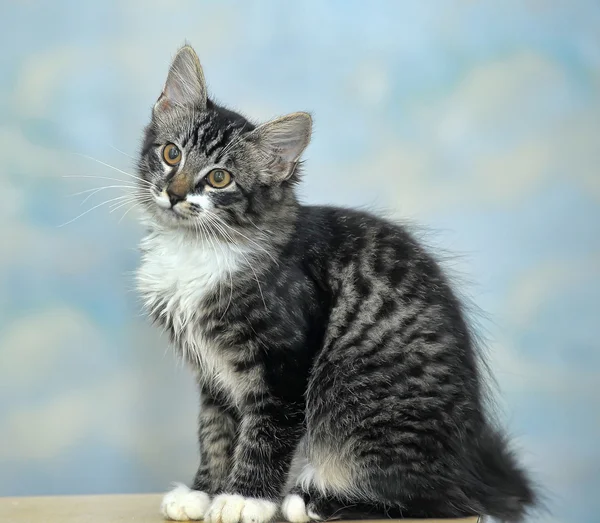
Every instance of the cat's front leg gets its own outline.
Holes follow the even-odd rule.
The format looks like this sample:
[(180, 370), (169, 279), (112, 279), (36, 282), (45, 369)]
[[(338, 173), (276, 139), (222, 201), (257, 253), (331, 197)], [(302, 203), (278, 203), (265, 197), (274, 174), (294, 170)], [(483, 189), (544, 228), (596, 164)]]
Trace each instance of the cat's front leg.
[(267, 523), (275, 518), (294, 450), (300, 438), (303, 416), (302, 406), (291, 406), (275, 399), (262, 397), (258, 399), (244, 409), (239, 434), (234, 453), (234, 464), (224, 493), (215, 497), (205, 515), (206, 523)]
[(183, 521), (203, 519), (213, 496), (223, 491), (225, 487), (232, 468), (232, 457), (237, 427), (239, 420), (235, 412), (228, 407), (218, 396), (211, 394), (209, 390), (201, 389), (201, 395), (198, 436), (200, 451), (200, 464), (195, 476), (191, 489), (184, 485), (180, 484), (164, 496), (161, 506), (161, 511), (166, 519)]

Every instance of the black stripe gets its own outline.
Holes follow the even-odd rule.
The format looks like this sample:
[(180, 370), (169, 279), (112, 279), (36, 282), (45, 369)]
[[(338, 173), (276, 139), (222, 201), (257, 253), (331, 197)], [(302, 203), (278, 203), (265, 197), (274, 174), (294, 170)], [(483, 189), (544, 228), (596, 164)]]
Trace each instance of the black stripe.
[[(246, 121), (243, 125), (233, 125), (225, 131), (223, 138), (220, 142), (221, 146), (223, 150), (217, 155), (216, 161), (218, 162), (222, 160), (222, 151), (227, 150), (233, 136), (236, 131), (240, 131), (238, 136), (232, 139), (239, 140), (243, 133), (244, 128), (249, 125)], [(219, 147), (213, 147), (210, 154), (211, 154)]]
[(228, 141), (227, 139), (228, 137), (227, 130), (225, 130), (219, 139), (217, 139), (218, 135), (218, 129), (217, 134), (211, 139), (210, 146), (208, 143), (205, 150), (206, 157), (210, 157), (217, 149), (223, 148)]

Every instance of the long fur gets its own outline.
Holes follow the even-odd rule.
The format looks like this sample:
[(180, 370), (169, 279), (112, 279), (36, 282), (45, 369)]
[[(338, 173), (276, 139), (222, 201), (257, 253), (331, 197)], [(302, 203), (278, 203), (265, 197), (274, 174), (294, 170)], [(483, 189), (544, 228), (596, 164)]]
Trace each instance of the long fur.
[[(150, 231), (143, 243), (143, 260), (138, 276), (139, 288), (153, 321), (169, 332), (174, 346), (196, 372), (202, 399), (199, 435), (202, 461), (192, 487), (212, 495), (224, 493), (279, 502), (287, 493), (296, 497), (283, 506), (306, 506), (305, 519), (378, 515), (404, 517), (457, 517), (484, 513), (507, 521), (520, 521), (535, 501), (534, 489), (500, 430), (493, 426), (485, 412), (481, 377), (472, 335), (460, 303), (438, 264), (403, 226), (357, 210), (300, 205), (294, 192), (298, 177), (297, 160), (308, 141), (310, 117), (294, 115), (259, 127), (206, 99), (201, 71), (197, 97), (171, 104), (163, 96), (146, 131), (138, 170), (144, 180), (139, 189)], [(174, 176), (188, 176), (192, 190), (175, 208), (165, 208), (165, 195)], [(205, 174), (215, 167), (227, 169), (235, 181), (220, 191), (207, 185)], [(178, 144), (185, 162), (173, 169), (160, 159), (165, 143)], [(195, 68), (177, 71), (176, 62), (170, 76), (172, 82)], [(168, 85), (164, 92), (189, 92)]]

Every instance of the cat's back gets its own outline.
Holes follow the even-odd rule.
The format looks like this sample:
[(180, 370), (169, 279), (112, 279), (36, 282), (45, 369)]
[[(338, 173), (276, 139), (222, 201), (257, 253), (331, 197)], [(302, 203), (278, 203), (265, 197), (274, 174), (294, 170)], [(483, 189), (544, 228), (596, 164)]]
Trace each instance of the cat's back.
[[(303, 206), (299, 216), (296, 237), (301, 251), (325, 258), (328, 264), (341, 265), (359, 263), (364, 270), (383, 275), (389, 271), (394, 272), (394, 267), (405, 264), (406, 270), (413, 265), (436, 279), (441, 277), (439, 266), (406, 225), (380, 217), (372, 213), (348, 208), (329, 206)], [(396, 271), (391, 276), (400, 277), (400, 273)]]
[(353, 330), (348, 318), (365, 325), (380, 323), (379, 327), (394, 333), (395, 340), (408, 320), (418, 323), (421, 329), (441, 331), (455, 339), (462, 348), (456, 353), (471, 360), (471, 337), (464, 317), (462, 305), (443, 269), (430, 253), (404, 226), (366, 212), (343, 208), (314, 206), (304, 208), (299, 221), (298, 235), (305, 267), (329, 294), (332, 302), (338, 304), (329, 311), (331, 323), (339, 327), (327, 333), (332, 340), (346, 330)]

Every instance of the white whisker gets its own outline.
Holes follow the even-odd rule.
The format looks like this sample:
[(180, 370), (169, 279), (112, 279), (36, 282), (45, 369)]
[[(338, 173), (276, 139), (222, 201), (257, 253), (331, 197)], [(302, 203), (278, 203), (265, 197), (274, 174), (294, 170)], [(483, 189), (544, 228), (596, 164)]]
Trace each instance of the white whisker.
[[(227, 269), (229, 277), (230, 283), (230, 288), (229, 299), (221, 317), (222, 320), (232, 302), (233, 288), (233, 281), (232, 274), (231, 265), (223, 247), (220, 241), (215, 237), (215, 241), (219, 247), (223, 255), (223, 259), (227, 265)], [(223, 283), (219, 280), (219, 303), (221, 302), (222, 296), (222, 287)], [(199, 222), (204, 230), (204, 225), (201, 221)], [(210, 231), (207, 227), (208, 233), (210, 236)], [(210, 217), (207, 213), (209, 220), (210, 222)], [(214, 249), (214, 243), (213, 246)]]
[(120, 153), (134, 160), (136, 160), (136, 158), (135, 157), (130, 155), (127, 153), (116, 147), (111, 144), (107, 144), (110, 145), (108, 146)]
[(82, 157), (89, 159), (118, 172), (135, 179), (139, 181), (145, 181), (147, 180), (143, 180), (140, 176), (134, 175), (114, 166), (102, 161), (87, 155), (79, 153), (73, 153), (75, 154)]
[[(216, 251), (215, 243), (213, 241), (212, 237), (210, 233), (210, 230), (206, 229), (202, 223), (203, 222), (195, 222), (197, 223), (201, 226), (202, 230), (206, 232), (206, 237), (211, 244), (214, 251), (215, 250)], [(222, 284), (220, 280), (219, 281), (219, 303), (221, 302), (222, 290)], [(225, 255), (223, 259), (226, 259)]]
[[(123, 174), (135, 180), (139, 183), (144, 184), (149, 187), (155, 187), (154, 183), (148, 181), (137, 175), (132, 174), (102, 161), (92, 157), (78, 153), (73, 153), (75, 154), (91, 160), (102, 165), (107, 167), (115, 171)], [(118, 179), (116, 180), (119, 181), (124, 182), (124, 180)]]
[(112, 188), (125, 188), (135, 190), (138, 188), (131, 186), (105, 186), (107, 187), (102, 187), (95, 189), (86, 190), (75, 194), (84, 194), (87, 192), (91, 193), (89, 195), (84, 198), (80, 204), (81, 205), (85, 204), (88, 200), (100, 191)]
[[(101, 176), (85, 175), (63, 175), (62, 178), (78, 178), (97, 179), (115, 181), (123, 183), (127, 180), (117, 179), (119, 178)], [(156, 189), (156, 185), (141, 178), (137, 180), (146, 184), (151, 188)]]
[(135, 196), (126, 195), (124, 196), (128, 198), (123, 201), (113, 203), (109, 206), (110, 210), (110, 214), (127, 203), (152, 203), (152, 199), (148, 198), (149, 197), (143, 198), (139, 198)]
[(100, 203), (85, 211), (74, 218), (58, 226), (59, 227), (63, 227), (73, 222), (89, 213), (97, 208), (115, 201), (120, 200), (127, 197), (125, 194), (124, 196), (120, 196)]
[[(253, 267), (253, 265), (243, 252), (239, 251), (240, 255), (244, 258), (248, 266), (254, 274), (254, 279), (256, 280), (260, 294), (266, 311), (268, 312), (268, 310), (260, 282), (257, 274)], [(206, 211), (206, 215), (209, 220), (212, 220), (213, 225), (217, 227), (221, 232), (224, 235), (233, 243), (235, 243), (233, 239), (220, 225), (225, 225), (217, 216), (209, 211)]]
[(115, 211), (129, 204), (137, 203), (138, 202), (134, 199), (129, 199), (127, 200), (118, 202), (113, 204), (109, 206), (110, 211), (108, 212), (112, 214)]
[(236, 229), (230, 226), (225, 222), (217, 215), (208, 211), (206, 212), (209, 213), (222, 225), (232, 232), (233, 234), (237, 234), (246, 240), (260, 250), (267, 254), (276, 265), (279, 266), (278, 262), (268, 250), (258, 243), (245, 235)]
[(121, 223), (122, 221), (129, 212), (133, 209), (143, 204), (141, 203), (143, 202), (135, 202), (130, 206), (120, 218), (118, 223)]
[(66, 195), (68, 197), (72, 197), (92, 192), (99, 191), (112, 188), (120, 188), (137, 189), (137, 187), (132, 185), (111, 185), (107, 186), (104, 186), (99, 188), (95, 188), (83, 190), (72, 194)]

